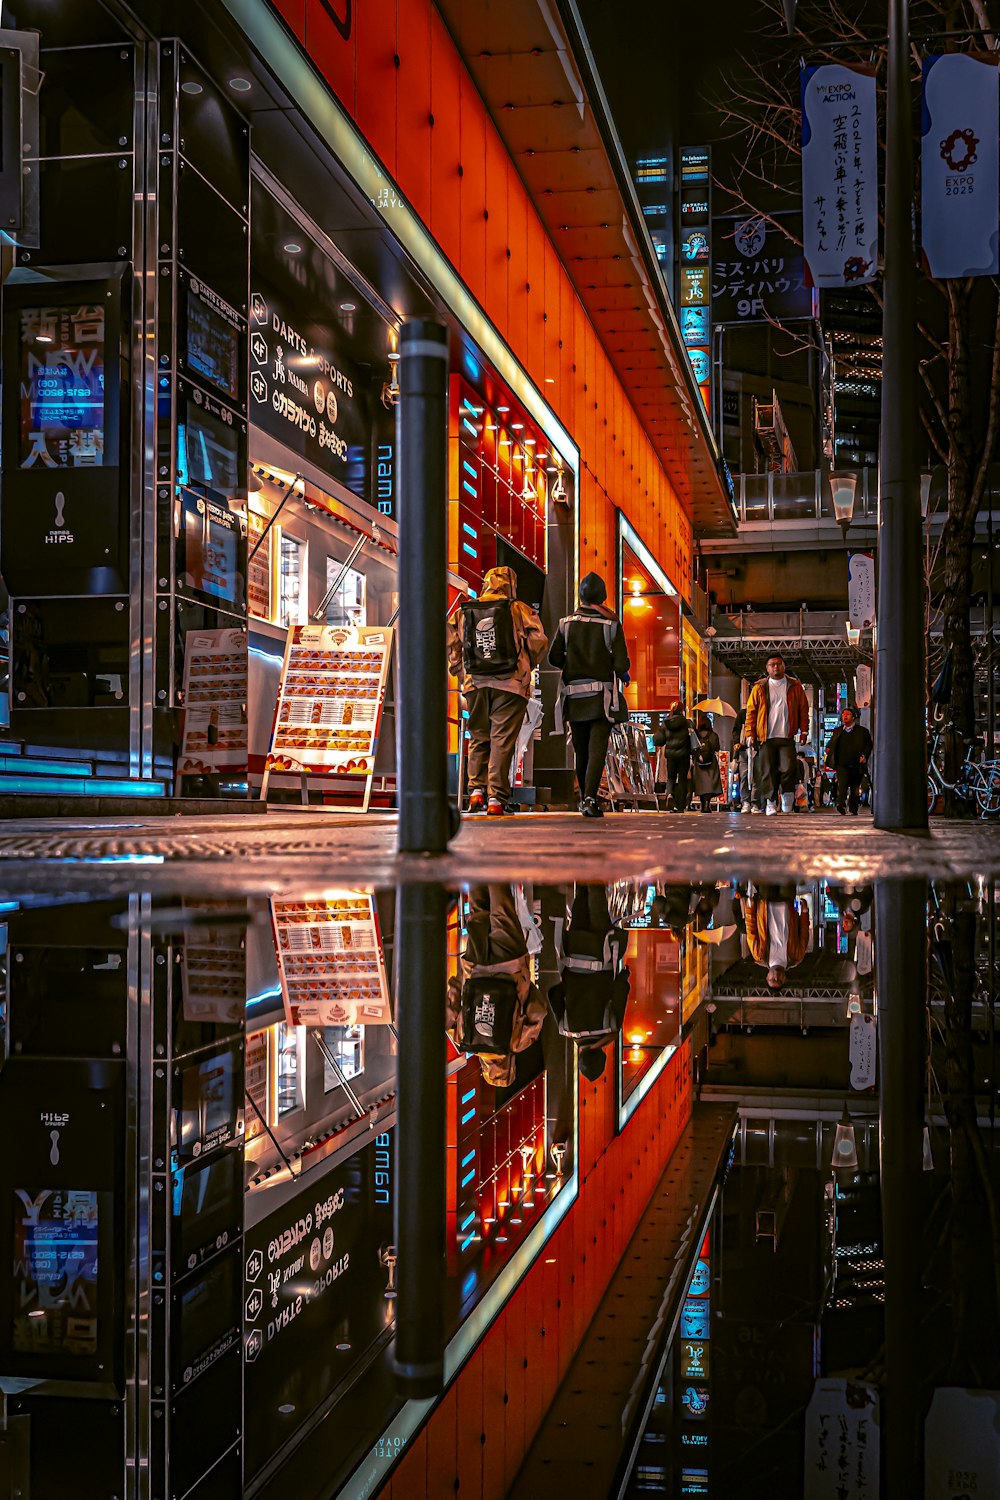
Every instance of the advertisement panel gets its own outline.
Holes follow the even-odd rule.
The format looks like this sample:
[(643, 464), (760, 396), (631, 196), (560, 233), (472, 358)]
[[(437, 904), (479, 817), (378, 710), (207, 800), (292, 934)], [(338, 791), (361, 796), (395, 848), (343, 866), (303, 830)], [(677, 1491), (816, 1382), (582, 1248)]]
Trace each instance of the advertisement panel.
[(1000, 142), (998, 138), (998, 71), (996, 58), (955, 52), (923, 58), (922, 95), (921, 203), (923, 256), (930, 276), (941, 279), (996, 275), (1000, 269), (1000, 245), (998, 241), (998, 173), (1000, 169)]
[(716, 217), (713, 228), (712, 317), (715, 324), (775, 323), (818, 316), (818, 293), (806, 284), (805, 264), (801, 247), (802, 215), (785, 213), (768, 217)]
[(184, 702), (182, 741), (178, 765), (178, 775), (199, 775), (224, 770), (246, 770), (248, 751), (247, 714), (248, 675), (246, 630), (216, 629), (207, 631), (189, 631), (185, 638), (183, 690)]
[(391, 1020), (388, 981), (373, 896), (362, 891), (343, 890), (316, 901), (272, 901), (272, 911), (277, 959), (286, 1017), (290, 1025), (388, 1024)]
[(800, 76), (801, 98), (803, 235), (805, 261), (813, 285), (819, 288), (860, 285), (874, 280), (878, 273), (878, 205), (876, 83), (874, 73), (861, 65), (832, 63), (803, 67)]

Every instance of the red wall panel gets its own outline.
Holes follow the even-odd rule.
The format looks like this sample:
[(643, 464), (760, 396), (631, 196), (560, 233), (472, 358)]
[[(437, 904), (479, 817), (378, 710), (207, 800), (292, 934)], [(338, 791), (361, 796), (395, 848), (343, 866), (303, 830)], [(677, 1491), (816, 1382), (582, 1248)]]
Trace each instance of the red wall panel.
[(405, 195), (413, 209), (426, 224), (431, 221), (431, 171), (433, 134), (429, 123), (432, 109), (431, 66), (431, 10), (423, 8), (411, 14), (407, 13), (405, 26), (398, 35), (397, 48), (400, 61), (396, 112), (396, 173), (400, 184), (406, 183)]
[(355, 40), (355, 117), (357, 124), (382, 164), (393, 178), (397, 175), (396, 151), (397, 75), (394, 59), (396, 52), (396, 0), (381, 0), (377, 6), (354, 4), (352, 34)]
[[(438, 11), (431, 9), (431, 95), (433, 120), (431, 150), (432, 179), (430, 228), (440, 247), (456, 267), (460, 269), (460, 179), (459, 175), (461, 130), (460, 93), (465, 72)], [(424, 8), (403, 0), (406, 28), (410, 23), (410, 13)]]
[(461, 132), (460, 141), (461, 179), (460, 183), (461, 217), (460, 266), (463, 279), (481, 306), (486, 302), (486, 136), (482, 126), (482, 101), (470, 77), (463, 72), (460, 90), (460, 110)]

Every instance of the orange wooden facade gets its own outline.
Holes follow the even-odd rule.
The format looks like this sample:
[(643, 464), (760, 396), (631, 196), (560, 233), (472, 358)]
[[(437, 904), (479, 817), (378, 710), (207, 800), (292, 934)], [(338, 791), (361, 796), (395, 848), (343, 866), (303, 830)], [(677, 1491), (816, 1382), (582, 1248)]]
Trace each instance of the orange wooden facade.
[(511, 1485), (598, 1306), (612, 1271), (617, 1265), (691, 1114), (691, 1059), (689, 1042), (679, 1049), (623, 1131), (617, 1135), (612, 1067), (594, 1085), (580, 1077), (579, 1196), (429, 1419), (413, 1439), (380, 1495), (380, 1500), (421, 1500), (458, 1494), (470, 1500), (501, 1500)]
[(274, 0), (277, 9), (370, 145), (374, 155), (421, 219), (580, 448), (580, 572), (601, 572), (613, 594), (616, 549), (615, 506), (620, 507), (680, 591), (687, 596), (692, 554), (692, 524), (654, 451), (532, 203), (528, 193), (432, 0), (395, 0), (347, 5), (352, 25), (338, 28), (330, 12), (343, 14), (344, 0)]

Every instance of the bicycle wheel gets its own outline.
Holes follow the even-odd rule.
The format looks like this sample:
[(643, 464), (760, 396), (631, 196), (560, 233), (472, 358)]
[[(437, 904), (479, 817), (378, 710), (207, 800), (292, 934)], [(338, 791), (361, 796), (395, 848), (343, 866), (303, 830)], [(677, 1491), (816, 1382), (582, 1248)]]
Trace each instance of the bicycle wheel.
[(974, 789), (977, 803), (983, 814), (988, 816), (1000, 813), (1000, 763), (992, 761), (975, 768), (978, 774), (974, 783)]
[(928, 775), (927, 782), (927, 803), (928, 813), (933, 813), (936, 804), (938, 799), (938, 788), (933, 778)]

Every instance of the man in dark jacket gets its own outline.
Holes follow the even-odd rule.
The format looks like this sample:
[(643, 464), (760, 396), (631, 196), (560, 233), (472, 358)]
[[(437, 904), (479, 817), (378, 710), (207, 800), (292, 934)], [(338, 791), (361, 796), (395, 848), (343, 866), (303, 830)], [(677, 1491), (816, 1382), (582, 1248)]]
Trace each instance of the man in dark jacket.
[(556, 710), (556, 733), (563, 733), (565, 720), (570, 724), (580, 796), (580, 812), (587, 817), (603, 816), (597, 797), (613, 724), (627, 721), (628, 711), (619, 687), (629, 684), (630, 661), (621, 621), (603, 605), (608, 595), (602, 578), (591, 572), (580, 581), (580, 605), (575, 613), (561, 620), (549, 651), (549, 663), (562, 671)]
[(836, 806), (842, 816), (846, 815), (848, 802), (852, 816), (858, 814), (860, 802), (860, 787), (869, 766), (872, 749), (872, 737), (867, 728), (857, 722), (855, 711), (849, 706), (842, 711), (840, 724), (833, 732), (826, 751), (826, 764), (835, 770), (837, 781)]
[(610, 916), (606, 887), (599, 885), (579, 885), (575, 889), (569, 922), (556, 938), (560, 957), (560, 980), (549, 989), (549, 1003), (561, 1034), (577, 1042), (579, 1069), (588, 1080), (595, 1081), (604, 1072), (607, 1046), (621, 1032), (628, 1002), (630, 986), (629, 969), (624, 962), (628, 933), (615, 927)]
[(685, 812), (687, 804), (693, 727), (692, 721), (687, 717), (680, 702), (676, 701), (671, 706), (669, 715), (661, 718), (659, 726), (653, 737), (654, 743), (658, 748), (656, 767), (656, 781), (658, 790), (662, 787), (667, 793), (667, 811)]

